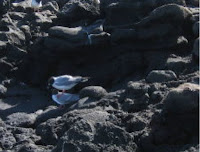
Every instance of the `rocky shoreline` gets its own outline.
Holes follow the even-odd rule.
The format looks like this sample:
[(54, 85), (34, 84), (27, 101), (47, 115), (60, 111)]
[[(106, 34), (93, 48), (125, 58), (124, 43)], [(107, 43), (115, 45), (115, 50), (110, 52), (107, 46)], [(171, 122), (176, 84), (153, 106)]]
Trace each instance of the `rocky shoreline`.
[[(30, 5), (31, 0), (27, 0), (14, 5), (11, 0), (1, 0), (0, 5), (0, 127), (0, 151), (11, 152), (132, 152), (197, 152), (199, 148), (199, 45), (199, 5), (197, 0), (86, 0), (43, 0), (43, 5), (38, 12), (34, 12)], [(68, 105), (63, 109), (59, 109), (52, 100), (46, 88), (48, 77), (62, 74), (77, 75), (90, 77), (89, 81), (76, 86), (72, 92), (79, 93), (81, 100)]]

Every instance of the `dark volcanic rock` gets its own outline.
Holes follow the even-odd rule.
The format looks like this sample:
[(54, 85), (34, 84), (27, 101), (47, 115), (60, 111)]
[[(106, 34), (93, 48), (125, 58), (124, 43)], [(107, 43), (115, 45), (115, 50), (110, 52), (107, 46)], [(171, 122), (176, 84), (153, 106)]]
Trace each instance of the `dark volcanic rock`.
[(52, 118), (43, 123), (41, 123), (41, 124), (37, 126), (36, 131), (37, 135), (41, 136), (42, 139), (41, 142), (46, 145), (52, 145), (57, 143), (58, 137), (57, 132), (65, 128), (62, 128), (64, 124), (63, 123), (59, 123), (61, 118), (59, 117), (56, 118)]
[(156, 22), (167, 23), (171, 23), (173, 25), (178, 25), (182, 24), (183, 25), (187, 23), (192, 21), (192, 12), (188, 9), (182, 6), (174, 4), (169, 4), (157, 8), (153, 11), (151, 12), (149, 16), (145, 18), (135, 25), (140, 26), (145, 26), (155, 24)]
[[(185, 5), (185, 1), (184, 0), (178, 1), (180, 0), (164, 1), (151, 1), (145, 2), (147, 1), (141, 1), (137, 0), (135, 1), (122, 1), (110, 4), (105, 7), (105, 13), (106, 17), (105, 28), (109, 30), (118, 27), (130, 27), (135, 23), (141, 20), (141, 18), (144, 18), (150, 12), (157, 7), (164, 5), (163, 7), (168, 7), (164, 4), (170, 4), (172, 3), (181, 5)], [(174, 13), (174, 14), (178, 14), (175, 11), (173, 12), (173, 9), (169, 8), (168, 11)], [(161, 13), (164, 15), (164, 14), (167, 15), (166, 12)], [(158, 14), (162, 15), (161, 14), (160, 11)], [(164, 16), (162, 17), (166, 17), (168, 16)]]
[(149, 101), (149, 95), (148, 93), (149, 85), (141, 82), (129, 82), (127, 86), (127, 88), (125, 92), (124, 93), (125, 97), (123, 103), (122, 108), (124, 111), (133, 112), (139, 111), (143, 109), (148, 105)]
[(86, 25), (89, 19), (90, 21), (96, 19), (100, 14), (99, 4), (98, 1), (88, 0), (90, 1), (73, 0), (69, 0), (69, 2), (68, 2), (62, 7), (61, 12), (59, 15), (61, 19), (65, 21), (67, 23), (73, 23), (81, 20), (85, 20)]
[(164, 110), (165, 110), (172, 114), (173, 113), (181, 114), (181, 113), (185, 114), (191, 112), (195, 112), (196, 109), (197, 111), (199, 104), (198, 100), (199, 96), (199, 86), (195, 84), (187, 83), (180, 85), (179, 87), (174, 89), (170, 91), (164, 100), (164, 105), (165, 103)]
[(44, 44), (48, 49), (65, 50), (70, 51), (74, 49), (78, 48), (82, 46), (85, 46), (88, 42), (88, 37), (86, 31), (83, 30), (82, 27), (71, 28), (58, 26), (56, 26), (49, 29), (49, 37), (45, 39)]
[(37, 116), (35, 124), (38, 125), (43, 122), (47, 121), (48, 119), (55, 118), (64, 114), (65, 113), (65, 109), (60, 109), (56, 106), (49, 106), (48, 108), (43, 111), (42, 112), (42, 113)]
[(176, 74), (172, 71), (170, 70), (155, 70), (151, 71), (148, 75), (147, 74), (146, 81), (150, 83), (157, 82), (165, 82), (170, 81), (178, 79), (177, 78)]
[(174, 55), (173, 55), (167, 59), (166, 65), (167, 69), (174, 71), (176, 73), (180, 73), (182, 72), (190, 66), (191, 62), (191, 57), (182, 57)]
[(35, 134), (35, 130), (34, 130), (31, 128), (25, 128), (17, 127), (11, 126), (13, 127), (9, 127), (10, 132), (11, 131), (15, 138), (17, 143), (28, 142), (36, 143), (36, 142), (40, 141), (41, 138)]
[(81, 99), (71, 106), (70, 106), (69, 110), (80, 109), (92, 108), (97, 106), (98, 102), (95, 102), (98, 100), (93, 98), (87, 97), (85, 97)]
[(148, 93), (149, 85), (141, 82), (134, 82), (130, 81), (127, 86), (127, 88), (126, 92), (129, 98), (137, 98), (137, 97), (145, 94)]
[(150, 99), (151, 101), (151, 102), (155, 103), (159, 102), (163, 99), (165, 94), (163, 93), (165, 92), (158, 91), (154, 91), (151, 95)]
[[(42, 0), (43, 5), (36, 13), (31, 6), (31, 0), (27, 0), (9, 5), (12, 0), (0, 0), (0, 118), (0, 151), (33, 152), (59, 152), (63, 151), (76, 152), (161, 152), (184, 152), (197, 150), (199, 126), (198, 122), (199, 100), (199, 67), (197, 63), (199, 55), (198, 36), (199, 26), (199, 11), (196, 0), (54, 0)], [(51, 105), (56, 104), (50, 101), (51, 95), (45, 90), (48, 78), (54, 75), (63, 75), (65, 74), (91, 77), (88, 82), (78, 84), (71, 92), (75, 93), (80, 92), (80, 100), (62, 109)], [(40, 85), (40, 89), (31, 87)]]
[(199, 36), (195, 41), (193, 47), (192, 53), (193, 57), (196, 61), (199, 61)]
[(13, 147), (16, 142), (16, 140), (12, 133), (5, 128), (4, 127), (0, 127), (0, 147), (2, 147), (4, 149), (11, 149)]
[(0, 97), (4, 97), (7, 91), (7, 88), (0, 84)]
[(195, 36), (199, 36), (199, 31), (200, 21), (196, 22), (195, 22), (193, 26), (193, 32)]
[[(133, 141), (133, 137), (129, 134), (123, 129), (109, 122), (105, 121), (109, 119), (109, 114), (100, 110), (96, 109), (95, 111), (91, 110), (83, 110), (75, 111), (71, 112), (71, 119), (73, 115), (75, 121), (74, 121), (73, 125), (70, 125), (69, 129), (66, 131), (58, 142), (58, 144), (54, 151), (61, 151), (62, 149), (66, 150), (69, 149), (73, 151), (95, 151), (110, 150), (131, 151), (135, 151), (137, 147)], [(66, 119), (67, 114), (61, 119)], [(116, 143), (116, 146), (113, 146), (112, 143)], [(109, 133), (105, 132), (105, 128), (109, 132)], [(126, 146), (125, 147), (122, 145), (126, 144)], [(78, 114), (83, 113), (80, 115)]]
[(35, 114), (19, 113), (14, 113), (8, 116), (7, 117), (6, 123), (13, 126), (24, 127), (29, 127), (33, 125), (36, 119), (36, 115)]
[(196, 135), (198, 131), (198, 110), (199, 104), (198, 100), (199, 96), (199, 86), (195, 84), (186, 83), (181, 85), (177, 88), (172, 89), (165, 98), (163, 102), (164, 105), (163, 110), (161, 114), (153, 117), (153, 119), (151, 123), (153, 128), (152, 132), (153, 138), (151, 142), (155, 144), (153, 147), (156, 148), (155, 145), (157, 145), (168, 144), (169, 148), (173, 148), (169, 146), (170, 145), (178, 145), (182, 148), (186, 143), (188, 144), (195, 143), (198, 141), (194, 139), (196, 138), (197, 139)]
[(103, 88), (100, 86), (90, 86), (83, 88), (80, 92), (80, 96), (81, 98), (85, 97), (89, 97), (99, 99), (106, 95), (107, 93), (107, 91)]

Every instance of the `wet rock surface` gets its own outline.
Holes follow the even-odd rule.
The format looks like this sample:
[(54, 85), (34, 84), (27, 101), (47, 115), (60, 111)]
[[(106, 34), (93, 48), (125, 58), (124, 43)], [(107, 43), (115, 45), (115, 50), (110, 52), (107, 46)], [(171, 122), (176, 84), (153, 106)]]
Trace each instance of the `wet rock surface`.
[[(43, 0), (43, 6), (36, 12), (31, 7), (31, 0), (15, 3), (11, 0), (1, 0), (0, 5), (0, 138), (0, 151), (23, 152), (66, 152), (156, 152), (196, 152), (199, 147), (199, 119), (198, 115), (199, 107), (199, 20), (199, 2), (195, 0), (148, 0), (144, 1), (138, 0), (54, 0)], [(51, 91), (46, 89), (48, 79), (52, 76), (59, 76), (64, 74), (89, 77), (89, 81), (76, 85), (69, 93), (75, 93), (80, 95), (80, 99), (60, 109), (51, 98)]]

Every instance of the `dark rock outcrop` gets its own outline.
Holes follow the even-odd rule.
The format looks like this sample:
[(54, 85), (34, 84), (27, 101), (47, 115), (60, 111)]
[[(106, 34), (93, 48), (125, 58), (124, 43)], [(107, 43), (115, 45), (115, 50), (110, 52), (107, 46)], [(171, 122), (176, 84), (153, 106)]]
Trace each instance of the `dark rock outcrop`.
[[(16, 0), (0, 0), (0, 151), (25, 152), (59, 152), (63, 151), (76, 152), (105, 152), (109, 151), (128, 152), (182, 152), (197, 151), (199, 142), (198, 134), (199, 130), (198, 118), (199, 104), (199, 67), (198, 63), (199, 57), (199, 8), (196, 0), (42, 0), (42, 6), (36, 11), (31, 6), (31, 0)], [(47, 81), (52, 76), (65, 75), (78, 75), (91, 78), (86, 82), (78, 84), (72, 89), (66, 91), (70, 93), (79, 94), (81, 99), (64, 107), (58, 107), (52, 100), (52, 90), (46, 90)]]
[(106, 95), (107, 93), (107, 91), (103, 88), (100, 86), (90, 86), (83, 88), (80, 92), (80, 96), (81, 98), (85, 97), (89, 97), (99, 99)]
[(159, 82), (165, 82), (170, 81), (178, 79), (177, 78), (176, 74), (172, 71), (170, 70), (155, 70), (151, 71), (148, 75), (147, 74), (146, 81), (150, 83)]

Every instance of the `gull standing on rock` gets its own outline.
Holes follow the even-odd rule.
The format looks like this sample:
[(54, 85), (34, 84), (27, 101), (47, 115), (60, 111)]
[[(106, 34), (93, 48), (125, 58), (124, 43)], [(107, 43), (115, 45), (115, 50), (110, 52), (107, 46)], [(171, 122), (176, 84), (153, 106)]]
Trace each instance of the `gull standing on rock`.
[(33, 11), (40, 9), (38, 8), (42, 7), (42, 0), (32, 0), (31, 3), (31, 7), (35, 10)]
[(66, 93), (62, 93), (62, 94), (56, 90), (53, 90), (52, 95), (52, 97), (53, 101), (54, 101), (62, 107), (63, 106), (66, 104), (68, 104), (72, 102), (77, 101), (80, 99), (79, 96), (80, 95)]
[(51, 86), (56, 89), (64, 91), (63, 92), (64, 94), (65, 90), (68, 90), (72, 88), (76, 85), (81, 82), (85, 82), (88, 81), (88, 77), (74, 76), (74, 77), (70, 75), (64, 75), (56, 77), (51, 77), (48, 81), (48, 88), (50, 88), (50, 86)]

